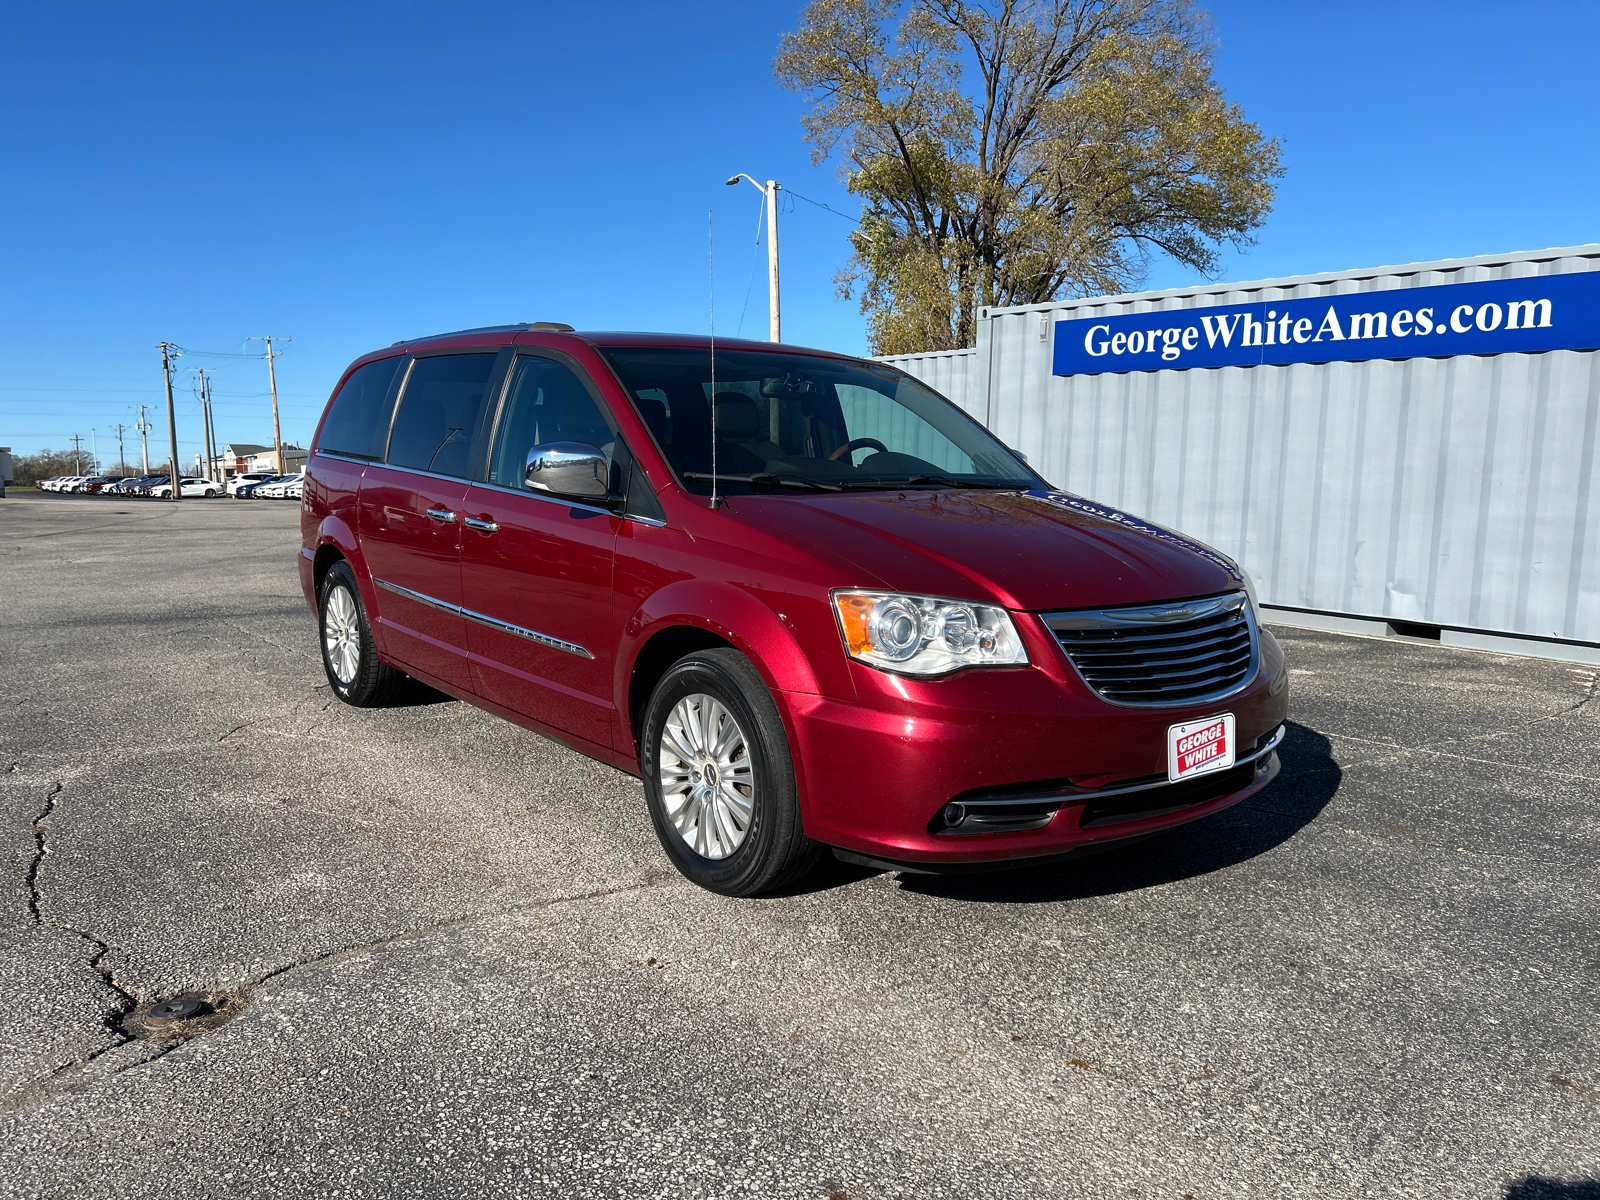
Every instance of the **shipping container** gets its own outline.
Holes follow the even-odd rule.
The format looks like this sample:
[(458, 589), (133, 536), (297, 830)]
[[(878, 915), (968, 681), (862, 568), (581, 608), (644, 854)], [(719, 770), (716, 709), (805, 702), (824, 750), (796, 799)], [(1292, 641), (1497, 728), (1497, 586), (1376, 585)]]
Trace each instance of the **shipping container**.
[[(923, 380), (986, 424), (1054, 485), (1189, 533), (1235, 557), (1255, 577), (1263, 603), (1350, 628), (1444, 630), (1444, 641), (1492, 645), (1473, 633), (1565, 641), (1557, 655), (1600, 662), (1600, 492), (1596, 450), (1600, 408), (1600, 304), (1580, 313), (1600, 277), (1562, 281), (1555, 309), (1532, 307), (1546, 277), (1600, 272), (1600, 244), (1578, 247), (981, 310), (976, 348), (885, 359)], [(1424, 331), (1424, 307), (1394, 312), (1414, 297), (1392, 294), (1339, 304), (1349, 336), (1308, 346), (1311, 324), (1285, 316), (1266, 323), (1283, 345), (1262, 355), (1375, 354), (1364, 360), (1183, 368), (1171, 348), (1201, 347), (1227, 306), (1261, 305), (1257, 313), (1333, 310), (1334, 297), (1517, 280), (1530, 300), (1440, 309)], [(1173, 330), (1131, 371), (1105, 352), (1112, 329), (1167, 324)], [(1509, 339), (1537, 336), (1577, 348), (1481, 353), (1491, 332)], [(1387, 309), (1377, 337), (1357, 345), (1351, 305)], [(1054, 373), (1081, 339), (1101, 373)], [(1172, 313), (1171, 321), (1117, 322), (1123, 317)], [(1418, 303), (1467, 291), (1413, 293)], [(1449, 336), (1404, 341), (1401, 331)], [(1074, 338), (1058, 357), (1056, 337)]]

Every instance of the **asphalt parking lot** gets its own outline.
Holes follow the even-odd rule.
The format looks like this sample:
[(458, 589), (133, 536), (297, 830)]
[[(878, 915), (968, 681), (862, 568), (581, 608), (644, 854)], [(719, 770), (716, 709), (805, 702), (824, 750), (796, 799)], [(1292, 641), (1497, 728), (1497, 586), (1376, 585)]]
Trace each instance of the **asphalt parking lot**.
[[(1050, 869), (944, 880), (831, 866), (783, 898), (739, 902), (701, 892), (672, 873), (653, 838), (637, 781), (466, 705), (416, 686), (399, 708), (358, 712), (331, 700), (295, 574), (298, 505), (129, 504), (17, 496), (1, 502), (0, 827), (5, 856), (0, 991), (0, 1195), (748, 1197), (878, 1200), (990, 1197), (1585, 1197), (1600, 1195), (1599, 705), (1594, 668), (1407, 643), (1280, 629), (1293, 671), (1292, 729), (1281, 780), (1244, 806), (1125, 851)], [(152, 1002), (204, 991), (232, 1020), (178, 1039), (142, 1024)]]

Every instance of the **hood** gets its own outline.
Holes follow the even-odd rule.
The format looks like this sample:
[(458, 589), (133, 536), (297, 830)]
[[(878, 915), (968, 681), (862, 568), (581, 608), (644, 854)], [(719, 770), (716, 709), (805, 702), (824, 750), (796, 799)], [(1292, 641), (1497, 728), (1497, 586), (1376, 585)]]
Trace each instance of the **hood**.
[(858, 580), (840, 580), (833, 586), (884, 586), (896, 590), (966, 599), (990, 599), (1020, 611), (1102, 607), (1191, 598), (1238, 588), (1243, 580), (1234, 562), (1214, 549), (1161, 526), (1068, 493), (1042, 490), (1025, 493), (953, 490), (740, 498), (731, 503), (741, 515), (833, 552), (861, 570)]

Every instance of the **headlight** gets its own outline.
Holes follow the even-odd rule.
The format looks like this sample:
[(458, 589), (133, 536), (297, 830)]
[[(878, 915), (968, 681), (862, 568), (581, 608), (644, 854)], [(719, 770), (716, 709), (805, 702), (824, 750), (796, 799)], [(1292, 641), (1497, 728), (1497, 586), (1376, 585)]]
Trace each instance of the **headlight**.
[(1254, 615), (1259, 622), (1260, 618), (1259, 603), (1256, 586), (1250, 573), (1241, 567), (1240, 572), (1242, 576), (1244, 587)]
[(832, 594), (845, 646), (851, 656), (874, 667), (914, 675), (936, 676), (967, 666), (1026, 665), (1029, 660), (1009, 613), (1000, 606), (888, 592), (837, 591)]

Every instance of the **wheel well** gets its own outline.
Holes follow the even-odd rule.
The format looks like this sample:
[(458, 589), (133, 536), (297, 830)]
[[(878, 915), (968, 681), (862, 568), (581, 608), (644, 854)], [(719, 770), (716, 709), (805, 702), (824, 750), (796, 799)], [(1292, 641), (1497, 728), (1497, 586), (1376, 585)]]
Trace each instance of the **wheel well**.
[(653, 636), (640, 651), (632, 670), (628, 695), (629, 729), (637, 749), (639, 740), (642, 711), (660, 679), (675, 662), (692, 653), (713, 648), (732, 647), (732, 643), (708, 631), (690, 626), (674, 626), (663, 630)]
[(345, 560), (342, 554), (333, 544), (325, 544), (316, 551), (313, 566), (313, 577), (315, 594), (320, 597), (322, 583), (328, 571), (334, 563)]

